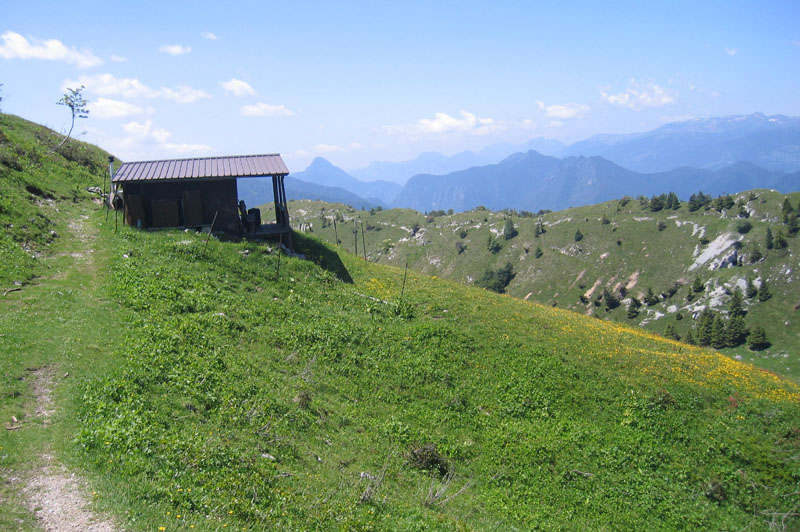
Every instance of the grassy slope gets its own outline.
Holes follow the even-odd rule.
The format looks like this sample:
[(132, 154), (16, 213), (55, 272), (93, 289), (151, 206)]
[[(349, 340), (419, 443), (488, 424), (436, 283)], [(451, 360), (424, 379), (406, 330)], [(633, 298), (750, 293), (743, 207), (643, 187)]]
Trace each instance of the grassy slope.
[[(708, 247), (699, 242), (702, 234), (711, 242), (724, 233), (740, 236), (735, 230), (737, 207), (721, 214), (711, 209), (690, 213), (685, 203), (676, 211), (649, 212), (634, 200), (623, 206), (617, 201), (548, 214), (541, 218), (548, 232), (535, 238), (536, 219), (512, 217), (520, 235), (506, 242), (502, 237), (505, 214), (478, 210), (437, 217), (429, 222), (420, 212), (398, 209), (369, 213), (321, 202), (297, 201), (290, 206), (294, 224), (309, 223), (313, 234), (333, 243), (335, 229), (322, 220), (340, 214), (346, 220), (337, 225), (342, 247), (353, 251), (352, 217), (361, 220), (366, 230), (365, 237), (369, 260), (401, 266), (408, 260), (409, 267), (433, 275), (468, 283), (480, 277), (487, 268), (498, 268), (510, 261), (517, 275), (507, 289), (510, 294), (582, 312), (625, 323), (642, 325), (650, 331), (661, 333), (670, 322), (683, 338), (695, 321), (691, 319), (676, 320), (677, 309), (685, 319), (712, 300), (711, 294), (716, 287), (731, 288), (751, 274), (756, 281), (766, 278), (774, 296), (766, 302), (748, 301), (747, 327), (764, 326), (773, 346), (756, 354), (744, 347), (723, 350), (730, 356), (741, 358), (800, 381), (800, 317), (792, 308), (800, 299), (796, 286), (800, 279), (800, 239), (788, 238), (789, 249), (767, 251), (763, 241), (768, 226), (775, 233), (780, 227), (782, 194), (756, 190), (757, 199), (748, 202), (753, 229), (743, 237), (742, 251), (747, 259), (756, 244), (767, 257), (762, 262), (737, 268), (709, 270), (710, 262), (694, 270), (689, 270), (699, 253)], [(676, 295), (651, 307), (644, 307), (636, 319), (627, 319), (625, 304), (607, 313), (602, 306), (580, 303), (580, 295), (599, 296), (605, 286), (612, 292), (633, 277), (638, 279), (628, 292), (641, 299), (649, 286), (658, 294), (677, 281), (685, 284)], [(688, 286), (697, 275), (708, 285), (705, 293), (692, 303), (687, 302)], [(490, 231), (499, 237), (503, 247), (498, 254), (490, 254), (486, 244)], [(717, 311), (727, 311), (727, 294), (716, 300)], [(573, 237), (579, 228), (585, 239), (576, 244)], [(788, 195), (795, 206), (800, 199), (800, 193)], [(422, 227), (414, 237), (410, 233), (415, 223)], [(467, 246), (462, 254), (455, 249), (458, 242)], [(667, 228), (659, 232), (657, 222), (663, 222)], [(537, 245), (544, 254), (535, 259)], [(460, 238), (460, 230), (467, 230), (466, 238)], [(736, 196), (748, 200), (748, 192)], [(601, 224), (604, 215), (610, 224)], [(359, 234), (359, 254), (363, 253)]]
[[(0, 435), (1, 523), (9, 529), (33, 527), (9, 478), (22, 474), (35, 453), (52, 448), (68, 463), (89, 473), (98, 507), (111, 509), (125, 529), (382, 530), (764, 529), (794, 509), (798, 482), (797, 451), (800, 444), (800, 388), (787, 381), (717, 354), (660, 339), (641, 331), (411, 273), (400, 300), (404, 272), (334, 252), (298, 234), (299, 245), (315, 262), (281, 257), (281, 279), (275, 280), (279, 257), (261, 245), (212, 241), (204, 253), (204, 236), (180, 232), (147, 233), (112, 227), (97, 211), (71, 234), (66, 229), (67, 216), (92, 213), (92, 202), (56, 201), (65, 218), (55, 226), (63, 235), (40, 269), (52, 274), (2, 300), (2, 416), (14, 414), (26, 421), (25, 428)], [(32, 390), (26, 369), (45, 365), (71, 374), (55, 388), (60, 412), (49, 427), (27, 417)], [(427, 471), (409, 464), (408, 451), (432, 444)]]
[[(398, 304), (403, 272), (342, 256), (354, 284), (346, 284), (311, 262), (283, 258), (281, 280), (276, 282), (277, 256), (251, 244), (212, 243), (204, 256), (202, 235), (124, 231), (113, 242), (111, 267), (115, 298), (137, 315), (129, 324), (132, 340), (116, 356), (125, 363), (109, 377), (86, 386), (80, 398), (81, 427), (76, 441), (84, 458), (113, 483), (112, 496), (151, 528), (173, 521), (172, 530), (192, 524), (207, 530), (229, 526), (271, 529), (443, 530), (576, 529), (723, 529), (766, 526), (765, 512), (789, 512), (799, 478), (796, 459), (800, 390), (789, 382), (717, 354), (665, 341), (637, 330), (415, 274), (408, 276), (405, 304)], [(444, 484), (438, 475), (409, 466), (405, 452), (423, 444), (435, 444), (455, 474), (442, 500), (469, 482), (469, 488), (445, 504), (424, 504), (430, 490)], [(385, 477), (368, 504), (357, 503), (371, 481), (385, 466)], [(321, 254), (319, 244), (300, 238), (309, 255)]]

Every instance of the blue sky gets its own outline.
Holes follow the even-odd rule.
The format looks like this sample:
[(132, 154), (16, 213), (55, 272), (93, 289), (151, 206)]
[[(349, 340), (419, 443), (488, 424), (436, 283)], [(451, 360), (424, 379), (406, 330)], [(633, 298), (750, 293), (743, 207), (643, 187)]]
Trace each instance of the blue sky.
[(450, 154), (502, 142), (520, 143), (539, 136), (571, 142), (596, 134), (644, 131), (674, 120), (755, 112), (800, 116), (800, 2), (377, 2), (61, 2), (4, 0), (0, 20), (0, 81), (4, 97), (1, 109), (63, 131), (69, 124), (68, 109), (54, 104), (67, 87), (85, 85), (92, 112), (75, 127), (88, 139), (126, 160), (280, 152), (292, 171), (300, 171), (318, 154), (349, 170), (376, 160), (405, 160), (427, 150)]

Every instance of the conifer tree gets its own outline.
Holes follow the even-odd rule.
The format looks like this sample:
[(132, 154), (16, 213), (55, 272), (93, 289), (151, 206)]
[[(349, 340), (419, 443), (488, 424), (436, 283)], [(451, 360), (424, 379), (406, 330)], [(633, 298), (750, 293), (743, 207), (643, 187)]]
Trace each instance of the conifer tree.
[(577, 229), (575, 234), (574, 237), (574, 241), (577, 242), (581, 241), (583, 238), (583, 236), (579, 229)]
[(691, 329), (689, 329), (684, 340), (687, 344), (692, 345), (696, 345), (696, 341)]
[(537, 247), (534, 253), (535, 258), (540, 258), (543, 254), (543, 252), (540, 246), (537, 246)]
[(786, 196), (782, 208), (783, 219), (784, 223), (787, 223), (789, 217), (792, 213), (794, 211), (794, 207), (792, 206), (788, 196)]
[(745, 295), (748, 299), (752, 299), (753, 297), (757, 295), (758, 291), (753, 282), (752, 275), (747, 275)]
[(509, 240), (513, 238), (519, 234), (513, 223), (512, 219), (510, 217), (506, 217), (504, 224), (504, 229), (503, 233), (505, 240)]
[(773, 249), (774, 243), (773, 235), (771, 229), (772, 228), (767, 227), (766, 231), (765, 240), (765, 246), (767, 250)]
[(727, 343), (726, 334), (726, 328), (724, 323), (718, 314), (713, 321), (711, 332), (711, 346), (715, 349), (720, 349), (726, 347)]
[(710, 310), (706, 309), (700, 315), (697, 328), (696, 337), (697, 345), (704, 346), (711, 345), (712, 335), (712, 330), (714, 321), (714, 317)]
[(665, 329), (663, 336), (666, 338), (678, 341), (680, 338), (675, 329), (674, 324), (668, 323)]
[(768, 348), (771, 344), (767, 338), (765, 330), (760, 326), (756, 326), (748, 336), (748, 343), (751, 350), (757, 351), (762, 350)]
[(750, 260), (750, 264), (754, 264), (760, 261), (763, 257), (763, 255), (759, 248), (757, 244), (754, 244), (752, 254), (751, 252)]
[(606, 311), (611, 310), (618, 307), (619, 303), (618, 299), (609, 292), (607, 288), (603, 288), (602, 297), (605, 304)]
[(774, 249), (785, 249), (788, 247), (788, 243), (782, 231), (783, 230), (778, 230), (774, 238)]
[(771, 298), (771, 292), (768, 287), (766, 279), (762, 279), (757, 295), (760, 302), (764, 302)]
[(705, 288), (705, 284), (700, 280), (699, 276), (694, 279), (694, 280), (691, 286), (691, 288), (694, 293), (698, 293), (703, 292)]
[(730, 317), (739, 316), (743, 317), (746, 313), (743, 306), (743, 299), (741, 293), (738, 288), (734, 290), (729, 301), (729, 313)]
[(727, 347), (736, 347), (743, 344), (747, 337), (747, 332), (744, 319), (741, 315), (731, 317), (727, 324), (725, 334)]
[(648, 287), (647, 292), (645, 296), (644, 301), (647, 306), (651, 306), (656, 304), (659, 302), (658, 298), (653, 291), (651, 287)]
[(627, 315), (628, 319), (635, 319), (639, 314), (641, 303), (636, 297), (631, 297), (631, 300), (628, 306)]

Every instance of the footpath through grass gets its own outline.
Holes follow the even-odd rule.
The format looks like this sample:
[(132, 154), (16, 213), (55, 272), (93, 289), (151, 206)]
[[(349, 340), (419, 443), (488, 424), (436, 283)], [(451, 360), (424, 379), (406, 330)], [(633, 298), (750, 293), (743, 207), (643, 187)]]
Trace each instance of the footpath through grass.
[[(73, 403), (69, 399), (81, 386), (103, 374), (112, 362), (108, 357), (113, 351), (118, 334), (115, 321), (125, 312), (106, 296), (105, 252), (95, 235), (103, 218), (96, 204), (86, 202), (75, 205), (68, 204), (54, 215), (54, 224), (62, 234), (38, 260), (37, 269), (43, 275), (33, 279), (19, 291), (9, 293), (0, 303), (0, 390), (0, 419), (6, 427), (0, 433), (0, 530), (37, 530), (24, 490), (29, 479), (41, 471), (44, 454), (56, 456), (55, 463), (75, 465), (70, 459), (77, 420)], [(43, 401), (52, 413), (42, 413)]]

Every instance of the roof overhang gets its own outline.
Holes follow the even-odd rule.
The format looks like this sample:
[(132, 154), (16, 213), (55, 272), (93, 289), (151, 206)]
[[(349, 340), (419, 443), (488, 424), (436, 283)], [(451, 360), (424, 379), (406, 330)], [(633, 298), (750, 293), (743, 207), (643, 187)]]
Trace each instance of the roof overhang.
[(160, 182), (189, 180), (193, 181), (220, 180), (240, 178), (281, 176), (289, 175), (289, 171), (279, 154), (267, 154), (263, 155), (252, 155), (198, 158), (126, 162), (121, 165), (112, 178), (112, 182), (116, 183), (137, 182)]

